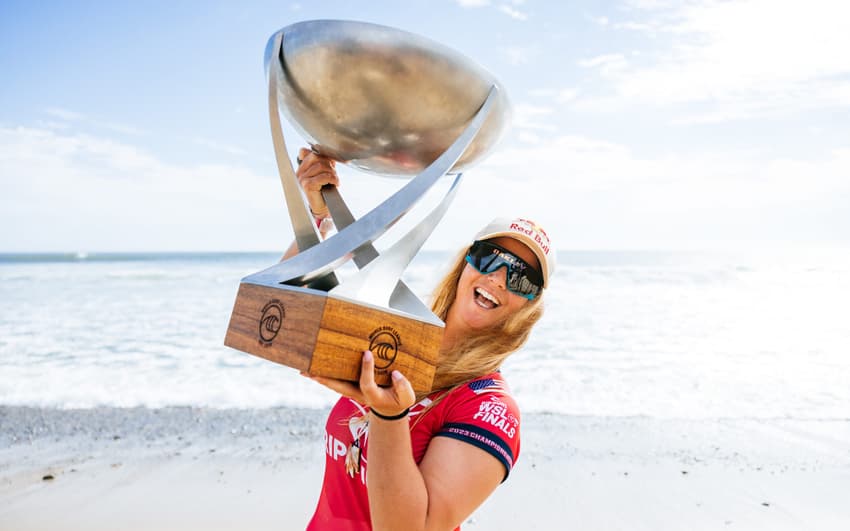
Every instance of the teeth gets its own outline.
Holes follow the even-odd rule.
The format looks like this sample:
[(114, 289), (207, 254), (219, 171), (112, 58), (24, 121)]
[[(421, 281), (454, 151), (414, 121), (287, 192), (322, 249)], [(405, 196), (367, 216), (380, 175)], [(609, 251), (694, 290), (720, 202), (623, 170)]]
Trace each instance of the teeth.
[(500, 305), (497, 299), (491, 294), (481, 288), (476, 288), (475, 291), (480, 295), (486, 299), (492, 302), (496, 305)]

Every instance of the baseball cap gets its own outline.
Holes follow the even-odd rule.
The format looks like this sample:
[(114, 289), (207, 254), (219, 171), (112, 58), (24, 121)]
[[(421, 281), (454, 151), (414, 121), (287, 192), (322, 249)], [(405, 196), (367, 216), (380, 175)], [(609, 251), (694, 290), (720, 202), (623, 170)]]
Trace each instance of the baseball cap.
[(541, 266), (544, 283), (543, 288), (548, 287), (549, 279), (555, 268), (556, 254), (551, 245), (549, 237), (542, 227), (530, 220), (522, 218), (511, 219), (507, 218), (496, 218), (475, 235), (475, 240), (485, 240), (500, 237), (507, 237), (515, 239), (526, 245), (536, 256)]

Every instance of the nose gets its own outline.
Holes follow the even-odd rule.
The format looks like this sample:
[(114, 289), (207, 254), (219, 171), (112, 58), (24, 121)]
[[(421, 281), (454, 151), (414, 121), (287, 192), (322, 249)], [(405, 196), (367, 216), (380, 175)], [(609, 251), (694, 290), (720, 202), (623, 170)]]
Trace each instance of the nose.
[(507, 267), (499, 267), (497, 270), (490, 273), (485, 276), (490, 282), (495, 284), (498, 288), (505, 289), (506, 283)]

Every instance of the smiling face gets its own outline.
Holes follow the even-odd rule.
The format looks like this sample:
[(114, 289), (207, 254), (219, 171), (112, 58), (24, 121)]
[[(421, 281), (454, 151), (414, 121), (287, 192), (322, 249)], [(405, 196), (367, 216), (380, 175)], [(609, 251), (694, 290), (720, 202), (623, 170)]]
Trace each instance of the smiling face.
[[(492, 273), (486, 275), (478, 272), (473, 266), (466, 264), (458, 281), (456, 298), (448, 312), (445, 326), (458, 330), (478, 331), (497, 326), (519, 309), (529, 302), (526, 298), (509, 291), (506, 287), (507, 270), (503, 267)], [(539, 270), (539, 263), (534, 253), (524, 244), (512, 238), (499, 237), (488, 240), (506, 249)]]

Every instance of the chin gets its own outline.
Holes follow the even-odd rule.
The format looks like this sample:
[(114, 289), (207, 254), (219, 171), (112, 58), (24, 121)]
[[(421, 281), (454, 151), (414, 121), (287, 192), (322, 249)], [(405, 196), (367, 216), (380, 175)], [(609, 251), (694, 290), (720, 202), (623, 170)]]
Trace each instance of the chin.
[(473, 300), (470, 305), (464, 309), (464, 320), (469, 328), (473, 330), (486, 330), (491, 329), (501, 324), (504, 320), (503, 312), (498, 309), (486, 309), (480, 308)]

